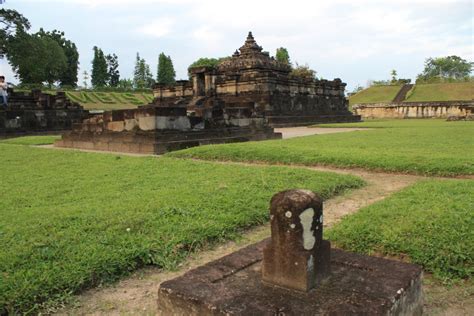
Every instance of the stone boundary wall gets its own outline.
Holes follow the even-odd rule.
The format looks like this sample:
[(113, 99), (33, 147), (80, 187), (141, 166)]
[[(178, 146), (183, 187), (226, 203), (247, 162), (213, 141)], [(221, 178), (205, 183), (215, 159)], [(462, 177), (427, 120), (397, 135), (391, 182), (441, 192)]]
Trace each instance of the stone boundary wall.
[(450, 101), (428, 102), (412, 102), (390, 103), (357, 104), (355, 104), (352, 108), (355, 114), (359, 115), (363, 118), (393, 118), (397, 119), (412, 118), (440, 118), (457, 117), (462, 118), (474, 115), (474, 100), (472, 101)]

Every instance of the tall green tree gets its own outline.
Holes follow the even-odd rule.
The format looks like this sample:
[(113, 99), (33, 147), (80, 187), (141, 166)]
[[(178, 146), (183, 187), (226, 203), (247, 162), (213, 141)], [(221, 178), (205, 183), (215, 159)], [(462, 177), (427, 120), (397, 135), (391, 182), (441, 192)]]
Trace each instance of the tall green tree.
[(120, 79), (118, 83), (118, 87), (125, 90), (132, 90), (134, 86), (134, 83), (132, 79)]
[(153, 76), (150, 69), (149, 65), (146, 63), (145, 59), (139, 57), (141, 56), (137, 52), (135, 64), (133, 83), (134, 81), (134, 87), (140, 89), (146, 88), (150, 88), (153, 86), (154, 82)]
[(3, 58), (7, 51), (7, 46), (9, 38), (13, 37), (20, 31), (25, 32), (30, 29), (31, 25), (27, 18), (26, 18), (15, 10), (1, 8), (0, 11), (0, 58)]
[(391, 82), (392, 84), (397, 83), (398, 79), (397, 80), (397, 75), (398, 75), (396, 70), (394, 69), (392, 69), (390, 74), (391, 76)]
[(8, 43), (8, 51), (7, 55), (9, 63), (22, 83), (29, 84), (40, 84), (47, 82), (50, 86), (60, 80), (62, 74), (67, 67), (67, 61), (64, 52), (57, 42), (48, 37), (43, 37), (37, 34), (30, 35), (21, 30), (13, 37), (9, 38)]
[(84, 70), (82, 74), (83, 74), (83, 86), (86, 90), (88, 87), (88, 85), (89, 75), (87, 71), (88, 70)]
[(92, 66), (91, 83), (94, 88), (98, 88), (106, 86), (108, 82), (108, 74), (107, 61), (104, 54), (102, 50), (96, 46), (93, 47), (94, 53), (94, 57), (92, 62)]
[(437, 79), (442, 81), (446, 79), (451, 79), (455, 80), (466, 79), (469, 77), (472, 72), (474, 63), (468, 61), (458, 56), (452, 55), (452, 56), (433, 58), (429, 58), (425, 60), (425, 67), (422, 73), (417, 76), (417, 80), (424, 81), (430, 81), (434, 79)]
[(159, 56), (158, 60), (157, 73), (157, 83), (170, 85), (175, 83), (175, 77), (176, 75), (172, 61), (170, 56), (166, 56), (162, 51)]
[(117, 55), (113, 54), (108, 54), (106, 57), (108, 69), (108, 85), (112, 87), (117, 87), (120, 79), (120, 74), (118, 68), (119, 67)]
[(76, 87), (78, 80), (79, 54), (76, 45), (71, 41), (65, 38), (65, 33), (58, 30), (54, 30), (50, 32), (46, 32), (41, 28), (38, 34), (41, 36), (45, 36), (49, 37), (58, 43), (58, 44), (63, 50), (66, 57), (67, 62), (67, 66), (65, 71), (61, 74), (60, 78), (60, 82), (61, 86), (67, 86)]
[(277, 48), (275, 57), (278, 62), (291, 66), (290, 57), (287, 49), (283, 47), (279, 47), (281, 48)]

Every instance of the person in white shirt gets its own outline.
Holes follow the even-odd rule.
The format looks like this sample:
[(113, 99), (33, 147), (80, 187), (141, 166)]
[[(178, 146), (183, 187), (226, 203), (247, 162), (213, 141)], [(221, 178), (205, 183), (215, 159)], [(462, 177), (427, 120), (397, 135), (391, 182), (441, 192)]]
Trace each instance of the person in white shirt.
[(7, 107), (8, 97), (7, 91), (8, 87), (7, 83), (5, 82), (5, 78), (4, 76), (0, 76), (0, 96), (1, 96), (3, 100), (2, 99), (3, 106)]

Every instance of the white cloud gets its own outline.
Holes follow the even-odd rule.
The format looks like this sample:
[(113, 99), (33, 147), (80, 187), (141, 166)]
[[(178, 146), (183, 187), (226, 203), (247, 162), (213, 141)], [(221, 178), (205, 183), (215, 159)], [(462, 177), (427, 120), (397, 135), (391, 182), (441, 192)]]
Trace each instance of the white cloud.
[(146, 35), (157, 38), (163, 37), (171, 33), (172, 30), (175, 24), (175, 20), (173, 18), (167, 17), (163, 17), (165, 18), (160, 18), (152, 21), (138, 28), (137, 29), (138, 32), (143, 34)]

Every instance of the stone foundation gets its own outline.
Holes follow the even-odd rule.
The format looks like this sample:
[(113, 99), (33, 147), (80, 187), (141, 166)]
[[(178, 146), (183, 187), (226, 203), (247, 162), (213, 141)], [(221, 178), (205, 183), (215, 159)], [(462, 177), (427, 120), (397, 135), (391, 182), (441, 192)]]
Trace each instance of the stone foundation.
[(55, 95), (46, 94), (38, 90), (34, 90), (30, 93), (22, 92), (15, 92), (10, 89), (8, 107), (0, 106), (0, 136), (4, 137), (42, 133), (48, 132), (70, 130), (74, 123), (78, 123), (90, 116), (86, 110), (77, 103), (71, 102), (64, 93), (59, 92)]
[(154, 131), (144, 132), (129, 132), (125, 131), (119, 132), (106, 131), (102, 133), (96, 133), (88, 131), (72, 131), (64, 133), (61, 140), (56, 141), (55, 146), (60, 147), (93, 150), (119, 152), (145, 154), (162, 154), (170, 151), (179, 150), (196, 146), (214, 144), (264, 140), (281, 138), (281, 133), (274, 133), (272, 128), (258, 129), (248, 128), (223, 128), (199, 131), (183, 131), (178, 133), (174, 131), (168, 131), (158, 132)]
[(423, 310), (422, 271), (418, 266), (391, 260), (360, 255), (331, 248), (331, 275), (317, 287), (307, 292), (294, 291), (275, 286), (266, 285), (261, 279), (262, 252), (269, 240), (267, 240), (248, 247), (191, 271), (178, 278), (161, 283), (158, 295), (158, 315), (356, 315), (421, 315)]
[(248, 117), (241, 113), (228, 114), (221, 110), (217, 109), (210, 110), (203, 115), (208, 118), (189, 116), (185, 108), (179, 107), (152, 107), (148, 106), (130, 110), (118, 110), (105, 112), (94, 116), (80, 124), (75, 124), (72, 131), (64, 133), (61, 140), (55, 142), (56, 147), (147, 154), (162, 154), (169, 151), (178, 150), (201, 145), (215, 144), (273, 139), (281, 138), (281, 133), (275, 133), (273, 128), (266, 126), (266, 119), (255, 117)]
[(182, 276), (161, 284), (158, 293), (158, 315), (421, 315), (423, 311), (422, 271), (419, 266), (391, 260), (360, 255), (331, 248), (329, 241), (323, 239), (323, 199), (316, 193), (303, 189), (290, 189), (275, 194), (270, 201), (270, 216), (271, 238), (248, 247), (188, 272)]
[(443, 102), (410, 102), (396, 103), (364, 104), (357, 104), (353, 106), (353, 110), (356, 115), (359, 115), (363, 118), (391, 118), (395, 119), (414, 118), (437, 118), (460, 117), (468, 117), (474, 115), (474, 101), (447, 101)]

